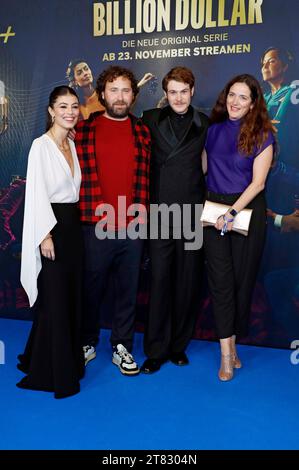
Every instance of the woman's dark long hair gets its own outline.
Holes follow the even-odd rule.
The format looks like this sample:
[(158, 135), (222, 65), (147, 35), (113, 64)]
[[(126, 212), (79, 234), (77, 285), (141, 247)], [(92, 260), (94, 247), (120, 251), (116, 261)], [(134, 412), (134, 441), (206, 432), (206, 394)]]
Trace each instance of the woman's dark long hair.
[(275, 135), (275, 130), (269, 118), (262, 90), (260, 85), (256, 78), (248, 74), (244, 74), (234, 77), (229, 81), (221, 92), (211, 113), (210, 119), (212, 124), (225, 121), (229, 117), (226, 104), (228, 94), (232, 86), (236, 83), (244, 83), (248, 86), (250, 90), (253, 107), (243, 118), (238, 141), (238, 148), (240, 152), (247, 156), (252, 154), (255, 148), (261, 148), (262, 144), (267, 140), (270, 131)]
[(51, 107), (53, 110), (53, 107), (58, 97), (62, 96), (71, 95), (75, 96), (78, 100), (79, 103), (79, 101), (77, 93), (71, 88), (69, 86), (63, 85), (62, 86), (58, 86), (54, 88), (49, 97), (49, 101), (47, 109), (47, 116), (46, 129), (46, 133), (53, 125), (53, 121), (51, 116), (48, 110), (48, 107)]

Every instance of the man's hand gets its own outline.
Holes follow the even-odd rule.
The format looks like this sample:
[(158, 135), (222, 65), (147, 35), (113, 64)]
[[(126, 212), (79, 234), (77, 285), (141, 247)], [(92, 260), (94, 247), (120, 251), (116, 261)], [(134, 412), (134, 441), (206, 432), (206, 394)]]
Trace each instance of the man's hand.
[(270, 209), (267, 209), (267, 217), (274, 219), (273, 220), (273, 222), (277, 214)]
[(68, 132), (68, 138), (69, 138), (74, 141), (75, 140), (76, 132), (74, 128), (72, 129)]
[(298, 212), (294, 212), (294, 213), (287, 215), (283, 216), (282, 219), (282, 223), (281, 232), (284, 233), (295, 232), (299, 232), (299, 216)]

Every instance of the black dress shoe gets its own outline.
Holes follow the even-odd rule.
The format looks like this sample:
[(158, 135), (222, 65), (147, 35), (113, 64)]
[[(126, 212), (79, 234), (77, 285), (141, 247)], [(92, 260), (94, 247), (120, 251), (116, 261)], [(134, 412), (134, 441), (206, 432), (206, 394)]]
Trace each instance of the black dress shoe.
[(190, 364), (187, 356), (185, 353), (186, 352), (180, 352), (178, 353), (172, 353), (170, 357), (171, 363), (172, 361), (175, 365), (182, 366)]
[(140, 372), (147, 374), (150, 374), (158, 371), (161, 367), (164, 362), (166, 362), (165, 360), (157, 359), (146, 359), (140, 369)]

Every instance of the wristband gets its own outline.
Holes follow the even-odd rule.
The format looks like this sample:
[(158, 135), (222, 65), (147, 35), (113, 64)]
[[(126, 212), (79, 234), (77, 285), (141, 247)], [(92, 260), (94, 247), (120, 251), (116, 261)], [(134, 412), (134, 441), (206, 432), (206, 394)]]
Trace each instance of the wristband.
[(227, 225), (229, 222), (233, 222), (235, 220), (233, 219), (227, 219), (224, 214), (222, 217), (223, 217), (224, 222), (225, 222), (223, 227), (222, 228), (220, 235), (223, 236), (224, 236), (224, 235), (227, 231)]
[(223, 215), (223, 218), (226, 223), (229, 223), (234, 221), (233, 217), (232, 219), (227, 219), (225, 215)]

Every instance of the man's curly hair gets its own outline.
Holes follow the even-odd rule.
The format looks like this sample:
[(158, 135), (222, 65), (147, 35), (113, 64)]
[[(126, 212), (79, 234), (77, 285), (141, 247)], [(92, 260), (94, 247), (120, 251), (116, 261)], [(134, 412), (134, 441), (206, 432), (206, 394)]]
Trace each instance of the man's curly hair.
[(105, 106), (105, 101), (102, 97), (102, 92), (105, 92), (106, 82), (113, 82), (116, 78), (121, 77), (127, 78), (130, 81), (134, 97), (134, 101), (139, 91), (138, 82), (131, 70), (118, 66), (111, 66), (102, 72), (99, 76), (97, 80), (95, 89), (97, 93), (100, 103)]

